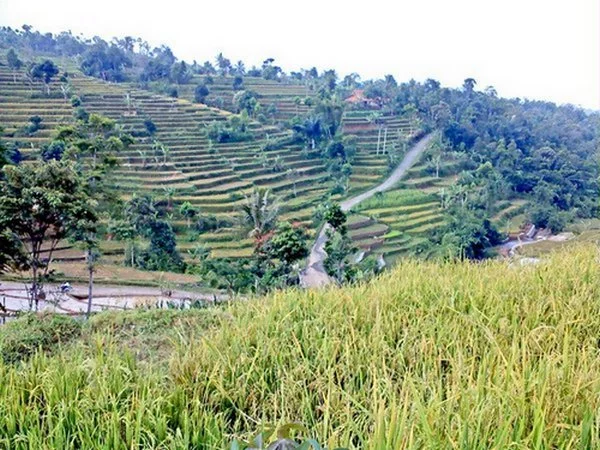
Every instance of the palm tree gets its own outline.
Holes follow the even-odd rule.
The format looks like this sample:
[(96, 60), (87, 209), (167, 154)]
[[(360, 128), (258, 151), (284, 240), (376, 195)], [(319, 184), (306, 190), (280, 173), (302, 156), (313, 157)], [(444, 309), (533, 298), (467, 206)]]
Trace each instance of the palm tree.
[(441, 158), (442, 160), (441, 154), (438, 153), (430, 157), (429, 162), (435, 169), (435, 178), (439, 178), (439, 174), (441, 163)]
[[(384, 123), (380, 112), (375, 111), (371, 113), (366, 118), (367, 122), (376, 124), (378, 129), (378, 137), (377, 142), (376, 155), (379, 155), (379, 151), (381, 138), (381, 133)], [(387, 127), (386, 129), (386, 138), (387, 136)], [(385, 149), (385, 145), (384, 143), (384, 147)]]
[(322, 136), (323, 132), (321, 120), (318, 116), (311, 116), (306, 118), (302, 124), (294, 126), (294, 131), (295, 131), (304, 137), (305, 140), (310, 143), (311, 150), (314, 150), (316, 146), (317, 140)]
[(175, 196), (175, 189), (171, 187), (163, 187), (164, 196), (167, 201), (167, 207), (169, 210), (172, 209), (174, 196)]
[(145, 169), (147, 166), (147, 152), (143, 150), (139, 149), (138, 148), (138, 152), (142, 161), (142, 169)]
[(296, 169), (295, 168), (291, 168), (287, 170), (286, 175), (288, 178), (292, 180), (293, 188), (293, 193), (294, 197), (297, 197), (297, 181), (300, 176), (300, 172)]
[(163, 165), (166, 165), (167, 161), (168, 158), (171, 152), (170, 151), (169, 147), (166, 146), (162, 144), (160, 149), (163, 155)]
[(302, 102), (301, 98), (298, 96), (297, 95), (294, 99), (294, 103), (296, 107), (296, 115), (299, 115), (299, 109)]
[(257, 247), (263, 242), (265, 237), (272, 231), (276, 224), (279, 211), (279, 206), (276, 198), (273, 197), (268, 189), (256, 188), (249, 196), (245, 196), (245, 202), (241, 205), (240, 212), (241, 212), (240, 221), (243, 229), (247, 231), (249, 236), (255, 240)]

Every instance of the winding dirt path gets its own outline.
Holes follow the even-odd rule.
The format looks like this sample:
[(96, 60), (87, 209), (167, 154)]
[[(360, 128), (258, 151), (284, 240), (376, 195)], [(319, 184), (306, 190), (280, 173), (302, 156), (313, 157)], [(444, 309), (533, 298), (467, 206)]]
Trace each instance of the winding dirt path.
[[(398, 183), (408, 170), (412, 167), (431, 141), (433, 134), (429, 134), (420, 139), (406, 154), (401, 162), (390, 175), (390, 176), (381, 183), (365, 192), (344, 201), (340, 204), (343, 211), (348, 211), (360, 203), (372, 197), (379, 192), (383, 192), (388, 190)], [(324, 247), (327, 240), (326, 231), (330, 228), (326, 224), (321, 230), (310, 252), (306, 268), (302, 272), (300, 276), (300, 281), (302, 286), (308, 288), (315, 288), (322, 287), (332, 282), (330, 278), (326, 273), (324, 269), (323, 263), (326, 257), (326, 253)]]

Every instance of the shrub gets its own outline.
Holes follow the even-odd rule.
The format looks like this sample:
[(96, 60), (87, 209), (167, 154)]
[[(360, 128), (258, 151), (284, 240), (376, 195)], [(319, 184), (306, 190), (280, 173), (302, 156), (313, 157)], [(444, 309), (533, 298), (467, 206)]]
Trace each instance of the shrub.
[(77, 107), (81, 106), (81, 99), (79, 96), (73, 95), (70, 100), (71, 104), (73, 107)]
[(65, 315), (53, 314), (25, 314), (1, 327), (0, 332), (0, 356), (7, 363), (14, 363), (27, 358), (37, 350), (49, 351), (53, 349), (60, 343), (67, 342), (81, 334), (81, 323), (75, 319)]
[(149, 135), (153, 135), (156, 132), (157, 128), (154, 122), (149, 118), (148, 118), (144, 120), (144, 125)]
[(89, 113), (82, 107), (78, 107), (73, 114), (73, 115), (76, 120), (80, 120), (86, 123), (89, 117)]
[(202, 233), (216, 230), (220, 228), (225, 228), (233, 226), (233, 222), (229, 220), (225, 219), (218, 219), (215, 215), (205, 215), (199, 216), (195, 224), (195, 228), (198, 233)]
[(194, 94), (194, 98), (197, 103), (203, 103), (206, 101), (206, 97), (210, 94), (208, 87), (204, 84), (199, 84), (195, 89)]
[(65, 150), (66, 146), (65, 142), (61, 140), (55, 140), (50, 143), (43, 146), (41, 154), (43, 160), (48, 161), (53, 159), (56, 160), (60, 160)]

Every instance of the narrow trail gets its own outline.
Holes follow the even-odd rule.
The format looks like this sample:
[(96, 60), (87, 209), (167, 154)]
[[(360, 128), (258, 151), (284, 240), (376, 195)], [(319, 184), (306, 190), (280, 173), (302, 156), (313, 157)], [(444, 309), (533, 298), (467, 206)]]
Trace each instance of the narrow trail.
[[(367, 191), (343, 201), (340, 205), (343, 211), (348, 211), (360, 203), (372, 197), (377, 193), (386, 191), (396, 185), (406, 173), (414, 164), (427, 147), (434, 134), (428, 134), (422, 138), (410, 148), (401, 162), (388, 177), (383, 182)], [(326, 255), (324, 248), (327, 240), (326, 231), (330, 228), (326, 225), (321, 230), (310, 252), (306, 268), (302, 272), (300, 276), (300, 281), (302, 286), (308, 288), (315, 288), (322, 287), (328, 284), (332, 281), (326, 273), (323, 265)]]

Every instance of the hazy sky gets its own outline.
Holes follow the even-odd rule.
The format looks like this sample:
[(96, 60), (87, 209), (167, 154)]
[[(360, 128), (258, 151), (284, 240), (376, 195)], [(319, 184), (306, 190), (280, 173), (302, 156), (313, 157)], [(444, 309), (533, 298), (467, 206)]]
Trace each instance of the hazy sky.
[(316, 66), (320, 69), (333, 68), (341, 75), (356, 71), (365, 79), (392, 73), (398, 81), (431, 77), (449, 86), (458, 86), (466, 76), (478, 80), (478, 89), (492, 84), (502, 96), (552, 100), (561, 103), (571, 103), (600, 110), (600, 0), (370, 0), (366, 1), (310, 0), (189, 0), (150, 1), (114, 0), (87, 1), (83, 0), (0, 0), (0, 24), (18, 27), (26, 23), (42, 31), (56, 32), (69, 29), (74, 33), (107, 38), (128, 35), (143, 37), (153, 45), (164, 43), (170, 46), (178, 57), (191, 61), (211, 59), (220, 51), (233, 61), (243, 59), (249, 66), (271, 56), (287, 71)]

